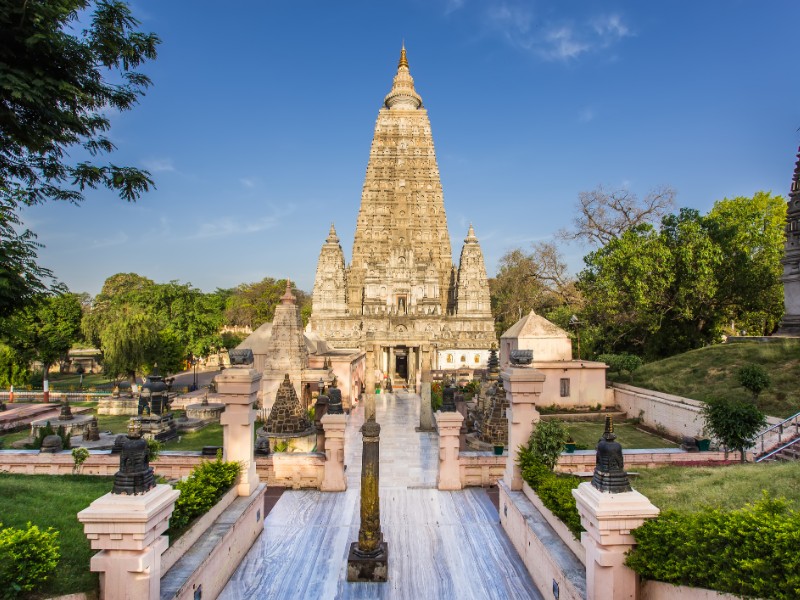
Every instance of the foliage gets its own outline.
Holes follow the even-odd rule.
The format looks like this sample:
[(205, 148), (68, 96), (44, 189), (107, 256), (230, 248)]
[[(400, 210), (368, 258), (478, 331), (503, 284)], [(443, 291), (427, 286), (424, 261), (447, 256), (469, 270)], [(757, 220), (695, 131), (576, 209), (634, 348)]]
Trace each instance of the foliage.
[(19, 356), (12, 348), (5, 344), (0, 343), (0, 387), (4, 388), (8, 388), (12, 385), (18, 386), (27, 384), (30, 373), (27, 366), (27, 361), (23, 360)]
[[(86, 188), (104, 187), (114, 190), (125, 200), (133, 201), (153, 185), (148, 172), (131, 167), (95, 163), (96, 158), (116, 149), (106, 134), (110, 126), (110, 112), (130, 110), (150, 84), (149, 78), (135, 69), (145, 62), (156, 57), (157, 36), (136, 31), (138, 23), (125, 3), (117, 0), (56, 0), (49, 2), (8, 2), (0, 4), (0, 30), (4, 35), (0, 47), (0, 164), (0, 270), (0, 316), (9, 314), (26, 303), (29, 298), (45, 291), (52, 273), (36, 265), (36, 241), (31, 231), (16, 234), (21, 208), (51, 200), (80, 202)], [(78, 161), (68, 159), (73, 152), (80, 157)]]
[(770, 386), (771, 382), (769, 375), (765, 369), (761, 365), (755, 364), (749, 364), (740, 368), (737, 373), (739, 383), (753, 394), (754, 401), (758, 399), (759, 394)]
[(564, 448), (566, 441), (569, 436), (569, 432), (563, 421), (556, 419), (550, 419), (546, 420), (541, 420), (535, 424), (528, 443), (528, 448), (532, 454), (536, 461), (546, 466), (549, 470), (553, 470)]
[(73, 469), (73, 473), (75, 474), (79, 473), (83, 464), (89, 457), (89, 453), (88, 449), (81, 447), (77, 447), (72, 449), (72, 455), (74, 463)]
[(551, 468), (542, 462), (540, 456), (532, 450), (530, 446), (520, 448), (517, 459), (521, 470), (522, 477), (538, 495), (546, 507), (567, 526), (576, 538), (580, 539), (580, 534), (583, 530), (575, 500), (571, 493), (580, 483), (580, 479), (570, 475), (560, 475), (552, 472)]
[(628, 375), (632, 375), (634, 371), (641, 367), (643, 363), (640, 357), (626, 353), (620, 354), (602, 354), (597, 357), (597, 361), (605, 363), (609, 366), (609, 370), (617, 373), (621, 375), (623, 371), (627, 371)]
[(585, 298), (584, 321), (600, 330), (600, 350), (607, 352), (627, 351), (653, 358), (668, 356), (719, 341), (724, 330), (738, 319), (748, 322), (757, 321), (764, 330), (773, 328), (782, 313), (779, 260), (783, 247), (783, 224), (785, 205), (782, 198), (759, 193), (752, 198), (738, 198), (718, 202), (710, 213), (704, 216), (694, 209), (681, 209), (679, 213), (664, 216), (658, 229), (649, 224), (637, 225), (611, 237), (605, 245), (585, 257), (586, 268), (580, 273), (578, 286)]
[(234, 483), (239, 474), (241, 468), (239, 462), (223, 461), (219, 456), (215, 461), (203, 461), (193, 469), (189, 476), (175, 485), (175, 489), (180, 490), (180, 495), (176, 501), (174, 511), (170, 519), (170, 527), (171, 531), (180, 530), (186, 526), (195, 518), (203, 514), (216, 504)]
[(443, 404), (443, 384), (440, 382), (433, 382), (431, 385), (431, 407), (433, 412), (440, 410)]
[(60, 557), (60, 548), (58, 540), (58, 532), (49, 527), (46, 531), (40, 531), (39, 527), (28, 522), (26, 530), (9, 527), (0, 530), (0, 593), (4, 599), (17, 598), (22, 592), (29, 592), (48, 578), (57, 565)]
[(204, 355), (224, 344), (219, 332), (223, 318), (222, 314), (227, 293), (220, 290), (207, 295), (188, 284), (181, 284), (175, 281), (164, 284), (157, 284), (147, 278), (131, 273), (120, 273), (108, 278), (90, 311), (84, 317), (82, 326), (85, 335), (103, 350), (105, 371), (115, 376), (122, 375), (132, 378), (138, 372), (149, 372), (157, 362), (162, 372), (177, 372), (188, 355)]
[[(224, 316), (226, 324), (234, 326), (246, 326), (254, 330), (264, 323), (272, 321), (275, 309), (286, 290), (286, 279), (275, 279), (268, 277), (259, 282), (242, 284), (230, 292), (225, 302)], [(311, 309), (311, 296), (301, 290), (293, 288), (293, 293), (297, 299), (297, 303), (300, 308), (303, 325), (307, 324)]]
[(675, 190), (667, 186), (655, 189), (642, 199), (630, 190), (624, 189), (607, 191), (600, 185), (596, 190), (580, 192), (576, 215), (573, 219), (573, 229), (559, 231), (559, 237), (568, 240), (581, 240), (597, 246), (603, 246), (618, 238), (626, 231), (640, 225), (656, 223), (674, 207)]
[(489, 280), (492, 308), (492, 312), (496, 320), (496, 332), (499, 337), (517, 321), (532, 310), (543, 313), (564, 305), (569, 306), (570, 315), (580, 306), (581, 297), (575, 286), (575, 279), (568, 275), (566, 263), (555, 245), (551, 243), (538, 243), (533, 245), (532, 252), (528, 253), (519, 248), (512, 249), (501, 258), (496, 277)]
[(464, 391), (474, 394), (478, 393), (480, 390), (481, 384), (480, 380), (476, 379), (471, 379), (464, 387)]
[(43, 377), (46, 377), (50, 366), (65, 358), (73, 343), (79, 338), (82, 310), (79, 298), (73, 294), (38, 296), (32, 299), (28, 305), (18, 310), (0, 324), (0, 334), (14, 351), (17, 359), (24, 364), (36, 359), (43, 364)]
[(800, 544), (800, 513), (788, 509), (784, 499), (772, 499), (766, 493), (761, 500), (742, 509), (726, 512), (711, 507), (695, 513), (665, 511), (655, 519), (648, 521), (632, 532), (637, 544), (626, 558), (626, 564), (643, 577), (671, 583), (711, 589), (740, 596), (781, 599), (797, 598), (800, 593), (800, 560), (796, 551)]
[(71, 436), (63, 425), (59, 425), (58, 429), (56, 430), (56, 434), (61, 438), (62, 442), (62, 449), (67, 450), (71, 449)]
[(148, 458), (149, 462), (154, 462), (158, 459), (162, 449), (162, 444), (158, 440), (152, 439), (147, 439), (148, 454)]
[(745, 450), (754, 446), (754, 437), (766, 424), (766, 419), (763, 413), (752, 403), (735, 400), (723, 399), (714, 399), (706, 402), (702, 409), (702, 414), (706, 427), (715, 438), (729, 449), (737, 449), (742, 453), (741, 460), (745, 462)]
[(288, 440), (281, 440), (276, 442), (274, 448), (274, 452), (288, 452), (290, 445)]

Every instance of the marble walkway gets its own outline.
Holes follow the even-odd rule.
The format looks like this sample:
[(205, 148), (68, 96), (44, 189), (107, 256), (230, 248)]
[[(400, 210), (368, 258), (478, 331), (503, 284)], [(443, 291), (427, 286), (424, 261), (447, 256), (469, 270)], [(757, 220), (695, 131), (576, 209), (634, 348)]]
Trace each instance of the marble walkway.
[(475, 488), (457, 492), (441, 492), (436, 489), (438, 451), (436, 434), (415, 432), (419, 417), (419, 395), (401, 393), (376, 395), (376, 420), (381, 424), (380, 457), (380, 496), (382, 530), (389, 547), (389, 582), (382, 584), (352, 583), (346, 582), (346, 559), (351, 541), (356, 541), (359, 524), (359, 500), (363, 406), (359, 406), (349, 417), (345, 443), (348, 490), (339, 494), (314, 491), (286, 491), (266, 518), (263, 534), (259, 537), (219, 597), (223, 600), (305, 598), (313, 599), (356, 598), (460, 599), (537, 599), (541, 598), (499, 522), (497, 512), (484, 490)]

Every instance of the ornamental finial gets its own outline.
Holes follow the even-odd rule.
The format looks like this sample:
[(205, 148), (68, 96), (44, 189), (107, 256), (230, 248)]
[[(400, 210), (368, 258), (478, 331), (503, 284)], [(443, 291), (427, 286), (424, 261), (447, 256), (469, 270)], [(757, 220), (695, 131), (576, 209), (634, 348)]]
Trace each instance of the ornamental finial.
[(404, 67), (408, 68), (409, 66), (408, 64), (406, 50), (403, 42), (401, 49), (400, 59), (398, 64), (398, 68)]

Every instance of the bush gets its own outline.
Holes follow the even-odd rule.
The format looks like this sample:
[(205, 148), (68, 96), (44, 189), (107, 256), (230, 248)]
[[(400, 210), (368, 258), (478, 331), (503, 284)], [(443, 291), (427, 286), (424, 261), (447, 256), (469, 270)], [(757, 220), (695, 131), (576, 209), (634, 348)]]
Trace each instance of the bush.
[(745, 461), (745, 450), (754, 446), (753, 438), (766, 424), (766, 419), (763, 413), (753, 404), (747, 401), (722, 399), (708, 400), (702, 409), (702, 415), (705, 421), (705, 426), (717, 440), (730, 449), (740, 450), (742, 463)]
[(522, 477), (538, 495), (544, 505), (570, 529), (576, 539), (580, 539), (580, 534), (583, 530), (575, 500), (571, 493), (580, 483), (580, 479), (570, 475), (561, 475), (553, 473), (550, 467), (541, 462), (540, 457), (529, 447), (521, 447), (518, 456), (518, 463), (521, 469)]
[(767, 372), (761, 365), (755, 364), (750, 364), (742, 367), (738, 370), (737, 375), (740, 384), (753, 394), (754, 401), (758, 399), (759, 394), (771, 385), (771, 381)]
[(73, 474), (76, 474), (80, 472), (82, 465), (88, 458), (90, 454), (88, 449), (81, 447), (77, 447), (72, 450), (72, 455), (74, 463), (73, 470)]
[(602, 354), (597, 357), (597, 361), (605, 363), (609, 366), (609, 370), (622, 375), (625, 370), (629, 376), (636, 370), (642, 366), (642, 361), (640, 357), (631, 354), (624, 353), (620, 354)]
[(157, 460), (159, 456), (163, 446), (158, 440), (152, 439), (147, 439), (148, 455), (148, 461), (153, 462)]
[(765, 493), (760, 501), (743, 509), (726, 512), (710, 508), (694, 513), (667, 511), (632, 532), (637, 544), (628, 555), (625, 563), (643, 577), (675, 584), (706, 588), (737, 595), (780, 600), (800, 598), (800, 557), (796, 551), (800, 546), (800, 513), (788, 509), (784, 499), (772, 499)]
[(441, 382), (434, 382), (431, 386), (431, 403), (432, 411), (435, 412), (441, 408), (443, 404), (443, 387)]
[(36, 585), (46, 580), (55, 568), (60, 558), (60, 549), (58, 541), (58, 532), (49, 527), (47, 531), (42, 531), (36, 526), (28, 522), (27, 529), (19, 529), (11, 527), (0, 530), (0, 596), (4, 599), (16, 598), (20, 593), (32, 591)]
[(217, 459), (213, 461), (204, 461), (195, 467), (187, 478), (177, 483), (174, 487), (181, 492), (175, 504), (175, 508), (170, 520), (170, 530), (174, 532), (185, 527), (195, 518), (203, 514), (216, 504), (235, 482), (240, 470), (240, 463), (222, 460), (219, 453)]
[(553, 470), (564, 448), (564, 446), (569, 436), (569, 432), (563, 422), (557, 419), (546, 420), (536, 423), (529, 439), (528, 447), (533, 454), (537, 461)]

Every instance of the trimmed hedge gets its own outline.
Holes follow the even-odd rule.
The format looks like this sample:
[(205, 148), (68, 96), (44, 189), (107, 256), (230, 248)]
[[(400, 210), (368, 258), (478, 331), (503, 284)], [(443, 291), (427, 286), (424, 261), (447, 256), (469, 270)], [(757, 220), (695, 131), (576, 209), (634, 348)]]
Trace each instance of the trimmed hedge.
[(628, 555), (625, 563), (644, 578), (670, 583), (705, 588), (741, 596), (786, 600), (800, 598), (800, 513), (790, 510), (785, 499), (772, 499), (765, 493), (760, 501), (741, 509), (727, 512), (709, 508), (693, 513), (666, 511), (656, 518), (647, 522), (632, 532), (637, 544)]
[(533, 449), (529, 446), (520, 448), (518, 455), (518, 464), (520, 465), (522, 477), (538, 495), (544, 505), (570, 529), (576, 539), (580, 539), (580, 535), (583, 530), (575, 500), (571, 493), (580, 483), (580, 478), (570, 475), (556, 474), (547, 467)]
[(175, 504), (175, 508), (170, 519), (170, 533), (183, 529), (194, 519), (210, 510), (233, 485), (240, 472), (240, 463), (231, 461), (223, 461), (218, 453), (217, 459), (212, 461), (203, 461), (195, 467), (186, 479), (178, 482), (174, 487), (181, 492)]
[(20, 594), (31, 591), (39, 584), (46, 580), (55, 568), (61, 556), (58, 538), (58, 532), (49, 527), (45, 532), (28, 522), (26, 530), (10, 527), (0, 530), (0, 596), (3, 600), (17, 598)]

